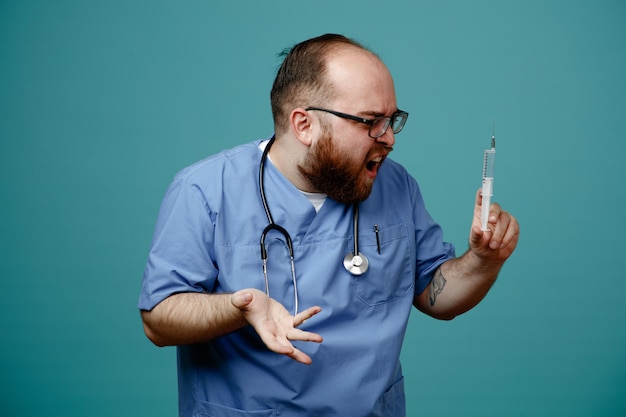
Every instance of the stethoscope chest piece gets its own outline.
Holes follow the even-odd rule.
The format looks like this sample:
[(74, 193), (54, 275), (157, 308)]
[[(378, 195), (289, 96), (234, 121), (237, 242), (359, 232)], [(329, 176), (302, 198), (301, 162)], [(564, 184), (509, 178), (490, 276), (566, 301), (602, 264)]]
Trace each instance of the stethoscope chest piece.
[(358, 255), (354, 255), (351, 251), (344, 258), (343, 264), (347, 271), (354, 275), (361, 275), (367, 271), (369, 266), (369, 263), (367, 258), (359, 252)]

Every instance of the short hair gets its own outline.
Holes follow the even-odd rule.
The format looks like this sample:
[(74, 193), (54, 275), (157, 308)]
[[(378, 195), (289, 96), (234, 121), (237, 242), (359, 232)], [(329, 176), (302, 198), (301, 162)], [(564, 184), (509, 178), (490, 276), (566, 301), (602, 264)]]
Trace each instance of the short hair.
[(278, 71), (271, 90), (271, 105), (276, 134), (284, 133), (288, 128), (288, 116), (291, 110), (300, 106), (321, 105), (333, 97), (333, 88), (327, 77), (326, 65), (328, 54), (344, 46), (352, 46), (371, 52), (365, 47), (356, 41), (339, 34), (326, 34), (302, 42), (284, 50), (278, 56), (285, 57)]

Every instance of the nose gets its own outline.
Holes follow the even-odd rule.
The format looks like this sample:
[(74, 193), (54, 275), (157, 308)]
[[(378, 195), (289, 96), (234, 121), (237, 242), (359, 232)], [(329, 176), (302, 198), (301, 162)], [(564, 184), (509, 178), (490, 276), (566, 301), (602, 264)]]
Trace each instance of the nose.
[(395, 136), (393, 132), (393, 130), (390, 125), (383, 135), (377, 138), (376, 137), (376, 142), (383, 144), (385, 147), (392, 148), (395, 143)]

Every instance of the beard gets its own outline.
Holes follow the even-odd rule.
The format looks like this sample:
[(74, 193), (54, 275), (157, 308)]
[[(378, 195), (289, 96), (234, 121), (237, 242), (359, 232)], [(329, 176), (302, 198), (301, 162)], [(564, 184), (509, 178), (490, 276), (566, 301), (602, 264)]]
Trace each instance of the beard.
[(371, 192), (374, 180), (363, 176), (364, 163), (360, 163), (347, 159), (343, 153), (337, 151), (332, 139), (332, 130), (323, 127), (322, 135), (305, 159), (304, 163), (298, 166), (299, 171), (309, 182), (316, 191), (325, 194), (329, 197), (343, 204), (353, 204), (365, 200)]

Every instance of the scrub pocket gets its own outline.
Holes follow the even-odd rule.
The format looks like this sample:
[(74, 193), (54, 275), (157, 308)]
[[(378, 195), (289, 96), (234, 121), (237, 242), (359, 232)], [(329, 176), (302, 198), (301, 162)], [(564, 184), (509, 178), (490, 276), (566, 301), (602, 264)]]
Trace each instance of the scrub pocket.
[(199, 402), (196, 409), (193, 414), (193, 417), (274, 417), (278, 416), (276, 410), (269, 409), (265, 410), (250, 411), (240, 410), (209, 402)]
[(403, 377), (393, 384), (392, 387), (381, 396), (374, 406), (373, 415), (378, 416), (406, 416), (406, 404), (404, 384), (404, 379)]
[[(374, 306), (392, 301), (403, 297), (412, 292), (414, 286), (415, 266), (411, 260), (410, 248), (411, 246), (406, 224), (379, 226), (378, 237), (373, 229), (360, 231), (359, 238), (359, 251), (369, 259), (369, 270), (361, 276), (353, 276), (357, 297), (370, 306)], [(380, 255), (378, 249), (380, 245)]]

